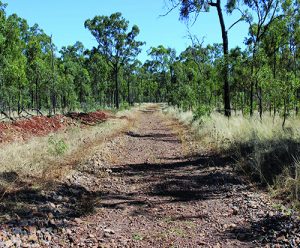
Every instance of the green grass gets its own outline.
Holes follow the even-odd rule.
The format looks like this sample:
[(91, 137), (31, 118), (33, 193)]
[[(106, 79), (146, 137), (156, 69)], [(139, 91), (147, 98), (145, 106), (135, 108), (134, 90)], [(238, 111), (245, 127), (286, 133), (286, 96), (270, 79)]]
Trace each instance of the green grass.
[(135, 233), (132, 235), (132, 239), (136, 241), (141, 241), (145, 238), (140, 234), (138, 233)]

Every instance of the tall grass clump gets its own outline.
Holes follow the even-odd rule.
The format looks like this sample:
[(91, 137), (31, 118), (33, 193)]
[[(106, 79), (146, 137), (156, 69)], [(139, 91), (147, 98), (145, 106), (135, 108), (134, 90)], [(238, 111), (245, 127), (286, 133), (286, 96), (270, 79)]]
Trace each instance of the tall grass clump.
[(278, 117), (273, 117), (265, 115), (261, 121), (258, 115), (251, 118), (238, 115), (228, 118), (219, 113), (215, 112), (198, 118), (192, 118), (193, 113), (189, 112), (183, 112), (179, 109), (173, 107), (165, 110), (166, 114), (173, 117), (184, 123), (189, 124), (196, 138), (201, 144), (204, 147), (219, 154), (225, 154), (233, 157), (236, 161), (234, 168), (238, 171), (248, 175), (251, 179), (261, 183), (267, 186), (279, 195), (285, 195), (284, 199), (299, 202), (299, 195), (300, 181), (299, 177), (300, 153), (300, 120), (296, 117), (292, 117), (286, 121), (285, 128), (282, 128), (282, 118)]
[(194, 119), (194, 115), (192, 111), (184, 111), (176, 107), (171, 107), (171, 106), (163, 109), (163, 111), (164, 113), (172, 118), (176, 119), (181, 122), (181, 123), (185, 125), (189, 125), (193, 123)]

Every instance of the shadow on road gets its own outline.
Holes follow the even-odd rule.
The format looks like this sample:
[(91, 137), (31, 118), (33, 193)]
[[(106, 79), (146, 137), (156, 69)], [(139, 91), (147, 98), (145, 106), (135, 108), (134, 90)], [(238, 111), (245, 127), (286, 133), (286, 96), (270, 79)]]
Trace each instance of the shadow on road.
[(227, 230), (225, 233), (226, 236), (232, 239), (237, 239), (244, 242), (255, 243), (258, 245), (276, 244), (278, 245), (273, 247), (298, 247), (294, 239), (288, 239), (284, 237), (293, 237), (299, 236), (300, 226), (300, 221), (295, 221), (295, 219), (290, 216), (281, 214), (279, 214), (272, 216), (266, 215), (266, 216), (256, 221), (253, 221), (244, 226), (240, 226)]

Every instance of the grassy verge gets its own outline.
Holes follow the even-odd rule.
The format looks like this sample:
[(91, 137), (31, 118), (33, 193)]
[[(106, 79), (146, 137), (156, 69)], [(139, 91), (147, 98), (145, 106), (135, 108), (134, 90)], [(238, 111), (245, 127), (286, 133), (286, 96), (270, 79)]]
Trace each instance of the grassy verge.
[(269, 188), (274, 195), (280, 197), (287, 202), (296, 207), (299, 207), (300, 189), (300, 120), (296, 118), (292, 118), (287, 121), (285, 129), (282, 129), (282, 120), (279, 118), (275, 118), (265, 115), (262, 121), (258, 117), (248, 118), (241, 116), (234, 116), (229, 119), (218, 113), (212, 113), (209, 117), (205, 117), (200, 120), (194, 120), (192, 112), (184, 112), (175, 108), (171, 107), (164, 110), (166, 114), (178, 120), (184, 124), (190, 126), (197, 141), (208, 150), (232, 156), (236, 159), (235, 169), (247, 175), (253, 180), (261, 183)]
[(123, 111), (117, 113), (116, 118), (110, 119), (100, 124), (84, 128), (77, 127), (73, 127), (63, 132), (53, 133), (44, 137), (35, 137), (25, 142), (14, 142), (0, 146), (0, 187), (2, 191), (14, 186), (14, 181), (27, 177), (34, 178), (38, 181), (46, 181), (58, 179), (67, 174), (72, 167), (92, 154), (97, 145), (127, 129), (131, 124), (131, 119), (135, 113), (135, 109)]

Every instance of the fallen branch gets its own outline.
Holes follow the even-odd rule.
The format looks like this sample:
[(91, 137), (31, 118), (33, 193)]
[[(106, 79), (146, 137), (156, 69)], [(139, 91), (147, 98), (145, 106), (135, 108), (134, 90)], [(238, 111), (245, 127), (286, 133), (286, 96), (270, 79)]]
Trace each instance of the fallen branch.
[(2, 110), (0, 110), (0, 113), (6, 117), (8, 119), (12, 121), (16, 121), (15, 120), (14, 118), (10, 116)]

